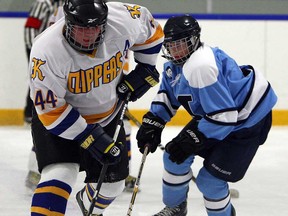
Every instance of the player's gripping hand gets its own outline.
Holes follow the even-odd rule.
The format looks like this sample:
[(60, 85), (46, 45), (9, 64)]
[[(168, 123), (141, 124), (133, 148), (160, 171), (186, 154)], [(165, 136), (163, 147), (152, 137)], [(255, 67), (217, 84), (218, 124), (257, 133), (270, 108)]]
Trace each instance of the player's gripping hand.
[(88, 150), (92, 157), (99, 161), (100, 163), (105, 164), (112, 165), (120, 162), (121, 158), (121, 151), (123, 150), (123, 146), (122, 143), (114, 143), (114, 141), (103, 129), (99, 124), (98, 124), (97, 123), (89, 135), (82, 140), (80, 146), (85, 149)]
[(153, 153), (154, 152), (155, 152), (158, 146), (161, 142), (161, 133), (165, 126), (165, 121), (164, 121), (160, 118), (154, 115), (150, 111), (143, 116), (143, 117), (141, 126), (137, 133), (136, 138), (138, 142), (138, 148), (143, 155), (145, 147), (147, 144), (149, 148), (149, 152)]
[(205, 147), (204, 142), (206, 139), (205, 135), (200, 132), (197, 128), (197, 122), (194, 120), (192, 120), (184, 127), (180, 133), (167, 144), (166, 143), (165, 150), (170, 154), (169, 159), (173, 162), (177, 162), (175, 163), (180, 164), (184, 162), (190, 155), (195, 154), (197, 155)]
[(120, 99), (125, 99), (128, 93), (131, 92), (130, 101), (135, 101), (141, 97), (152, 87), (159, 83), (159, 74), (155, 67), (139, 63), (138, 63), (134, 70), (132, 70), (129, 74), (124, 76), (122, 80), (117, 86), (117, 92)]

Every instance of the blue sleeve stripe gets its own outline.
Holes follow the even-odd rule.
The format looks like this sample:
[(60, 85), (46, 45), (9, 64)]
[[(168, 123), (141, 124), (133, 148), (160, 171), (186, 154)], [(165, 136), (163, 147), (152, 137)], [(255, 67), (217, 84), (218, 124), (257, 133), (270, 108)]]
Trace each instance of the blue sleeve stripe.
[(162, 43), (161, 43), (157, 45), (148, 49), (133, 51), (136, 52), (146, 54), (155, 54), (159, 52), (162, 46)]
[(57, 126), (52, 129), (50, 129), (50, 132), (56, 135), (59, 135), (64, 132), (68, 128), (69, 131), (69, 127), (73, 125), (76, 122), (80, 115), (79, 112), (72, 108), (68, 115), (64, 118), (62, 122), (57, 125)]

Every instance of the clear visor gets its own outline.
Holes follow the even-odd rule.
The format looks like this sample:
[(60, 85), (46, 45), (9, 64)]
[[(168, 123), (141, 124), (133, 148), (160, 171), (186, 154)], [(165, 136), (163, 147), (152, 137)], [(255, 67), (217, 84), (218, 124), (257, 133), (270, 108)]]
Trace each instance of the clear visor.
[(81, 51), (91, 51), (95, 49), (103, 42), (105, 29), (105, 24), (103, 24), (98, 26), (92, 27), (85, 27), (74, 25), (67, 25), (66, 36), (66, 38), (70, 45), (74, 48)]

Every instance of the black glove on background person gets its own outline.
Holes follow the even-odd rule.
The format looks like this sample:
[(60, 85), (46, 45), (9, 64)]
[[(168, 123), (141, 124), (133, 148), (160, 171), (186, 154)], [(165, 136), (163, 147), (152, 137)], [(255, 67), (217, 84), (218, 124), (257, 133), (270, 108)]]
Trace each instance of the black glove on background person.
[(123, 146), (122, 143), (114, 143), (114, 141), (103, 129), (99, 124), (96, 124), (91, 133), (87, 136), (81, 141), (80, 146), (85, 149), (88, 150), (92, 157), (99, 161), (101, 164), (105, 164), (112, 165), (120, 162), (121, 158), (121, 151), (123, 150)]
[(130, 101), (135, 101), (141, 97), (152, 87), (159, 83), (159, 74), (155, 67), (149, 65), (138, 63), (134, 70), (131, 71), (128, 75), (124, 75), (122, 81), (117, 85), (117, 89), (116, 90), (120, 99), (124, 100), (129, 92), (131, 92)]
[(205, 135), (200, 132), (197, 128), (198, 124), (196, 120), (191, 120), (182, 130), (182, 131), (165, 146), (165, 150), (170, 154), (169, 159), (173, 162), (177, 162), (175, 163), (180, 164), (184, 162), (189, 156), (193, 154), (197, 155), (205, 146), (204, 142), (206, 139)]
[(160, 118), (156, 116), (153, 113), (149, 112), (144, 115), (142, 120), (142, 124), (137, 133), (136, 138), (138, 142), (138, 146), (139, 150), (143, 155), (145, 147), (147, 144), (149, 148), (149, 152), (153, 153), (154, 152), (155, 152), (158, 146), (161, 142), (161, 135), (162, 131), (164, 128), (166, 123)]

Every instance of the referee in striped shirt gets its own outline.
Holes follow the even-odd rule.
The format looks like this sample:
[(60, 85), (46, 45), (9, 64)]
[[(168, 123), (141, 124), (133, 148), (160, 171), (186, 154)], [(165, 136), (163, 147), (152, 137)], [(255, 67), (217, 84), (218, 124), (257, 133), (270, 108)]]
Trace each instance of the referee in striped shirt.
[[(30, 9), (28, 17), (25, 24), (24, 33), (24, 39), (26, 50), (28, 61), (29, 61), (30, 52), (32, 47), (33, 39), (42, 32), (49, 26), (48, 22), (51, 15), (56, 11), (58, 7), (64, 4), (64, 0), (35, 0)], [(26, 104), (24, 110), (24, 121), (29, 124), (31, 123), (33, 102), (30, 98), (30, 91), (28, 88), (28, 92), (26, 98)]]

